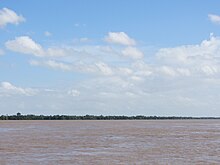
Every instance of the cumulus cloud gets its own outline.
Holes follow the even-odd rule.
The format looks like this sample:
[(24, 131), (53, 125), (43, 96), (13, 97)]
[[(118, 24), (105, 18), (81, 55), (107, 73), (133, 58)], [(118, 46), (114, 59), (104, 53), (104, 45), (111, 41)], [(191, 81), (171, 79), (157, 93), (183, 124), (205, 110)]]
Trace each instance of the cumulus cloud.
[(202, 44), (194, 45), (187, 45), (171, 48), (163, 48), (159, 50), (156, 54), (157, 58), (160, 60), (169, 62), (175, 64), (173, 63), (180, 64), (192, 64), (192, 63), (200, 61), (201, 62), (207, 62), (211, 60), (214, 61), (214, 58), (219, 57), (220, 57), (220, 38), (216, 37), (215, 37), (211, 35), (209, 40), (204, 40), (200, 43)]
[(14, 24), (16, 25), (20, 23), (25, 21), (25, 18), (21, 15), (16, 14), (14, 11), (7, 8), (4, 8), (0, 10), (0, 27), (4, 27), (8, 24)]
[[(214, 76), (220, 74), (220, 69), (219, 65), (220, 61), (220, 38), (211, 34), (209, 39), (203, 40), (200, 44), (190, 45), (185, 45), (168, 48), (162, 48), (158, 50), (150, 64), (145, 61), (144, 57), (144, 53), (135, 47), (129, 46), (122, 49), (117, 47), (88, 46), (70, 47), (66, 46), (65, 48), (44, 48), (31, 39), (27, 37), (24, 38), (25, 42), (21, 38), (13, 40), (13, 42), (6, 42), (6, 47), (12, 50), (25, 53), (40, 55), (48, 58), (44, 58), (40, 61), (33, 60), (29, 63), (34, 66), (42, 66), (57, 70), (77, 72), (96, 75), (111, 76), (115, 75), (120, 76), (128, 76), (133, 77), (133, 80), (142, 80), (148, 77), (158, 77), (163, 76), (172, 77), (207, 76)], [(122, 67), (122, 65), (114, 63), (113, 61), (117, 61), (119, 63), (125, 63), (125, 59), (120, 57), (122, 56), (136, 60), (126, 61), (126, 67)], [(60, 57), (65, 57), (63, 58), (53, 58), (55, 54)], [(21, 45), (21, 47), (13, 47), (13, 45)], [(65, 56), (67, 52), (72, 56)], [(31, 42), (29, 44), (20, 44), (24, 42), (25, 43)]]
[(211, 22), (218, 24), (220, 24), (220, 16), (218, 15), (212, 14), (208, 14), (208, 17)]
[(44, 66), (54, 69), (66, 71), (71, 71), (72, 69), (73, 68), (69, 65), (61, 62), (53, 61), (55, 60), (42, 61), (42, 62), (34, 60), (31, 60), (30, 63), (31, 65), (36, 66)]
[(134, 47), (128, 47), (122, 50), (122, 55), (127, 56), (125, 57), (129, 57), (133, 59), (140, 59), (144, 57), (144, 56), (143, 52), (142, 52), (136, 48)]
[(159, 49), (157, 53), (156, 54), (156, 62), (154, 68), (156, 69), (153, 69), (159, 73), (164, 74), (172, 76), (199, 76), (204, 78), (207, 77), (220, 76), (220, 69), (219, 65), (220, 61), (220, 38), (216, 37), (212, 34), (211, 34), (209, 39), (205, 40), (203, 40), (200, 44), (192, 45), (185, 45), (169, 48), (165, 48)]
[(17, 87), (8, 82), (1, 82), (0, 86), (0, 90), (3, 95), (13, 95), (18, 94), (22, 95), (31, 96), (35, 95), (38, 91), (35, 89), (29, 88), (25, 88)]
[[(30, 65), (47, 67), (53, 69), (71, 72), (85, 73), (85, 79), (77, 79), (78, 81), (74, 81), (68, 86), (65, 85), (61, 90), (57, 89), (53, 90), (49, 89), (41, 90), (29, 104), (31, 108), (43, 112), (44, 108), (52, 113), (87, 114), (91, 113), (106, 114), (119, 114), (134, 115), (138, 114), (155, 115), (196, 115), (200, 114), (207, 115), (220, 113), (215, 108), (220, 106), (218, 102), (220, 98), (219, 90), (220, 82), (220, 38), (211, 34), (210, 38), (194, 45), (184, 45), (173, 47), (160, 49), (148, 60), (149, 56), (143, 58), (143, 54), (140, 50), (133, 46), (118, 47), (113, 45), (104, 47), (98, 46), (85, 46), (70, 48), (72, 50), (76, 49), (78, 53), (73, 53), (69, 56), (64, 58), (51, 58), (44, 53), (53, 54), (49, 48), (44, 48), (40, 45), (38, 48), (44, 52), (42, 57), (47, 57), (39, 59), (35, 58), (30, 63)], [(26, 96), (27, 88), (17, 87), (9, 83), (3, 83), (0, 87), (0, 95), (8, 93), (15, 93)], [(127, 60), (121, 55), (131, 58), (136, 60)], [(6, 101), (1, 96), (0, 103)], [(7, 105), (17, 106), (17, 103)], [(28, 50), (33, 53), (35, 49)], [(6, 102), (11, 102), (10, 97)], [(5, 104), (0, 104), (0, 108)], [(74, 110), (70, 109), (74, 106)], [(56, 50), (53, 47), (52, 51)]]
[(52, 57), (56, 57), (65, 56), (65, 52), (63, 49), (59, 48), (52, 48), (44, 49), (41, 45), (37, 43), (28, 36), (19, 36), (21, 37), (17, 37), (13, 40), (10, 40), (5, 43), (6, 48), (12, 51), (25, 54), (29, 54), (40, 57), (44, 57), (47, 56)]
[(68, 65), (60, 62), (52, 61), (54, 60), (50, 60), (45, 63), (45, 64), (50, 67), (56, 69), (67, 70), (67, 71), (71, 70), (71, 67)]
[(108, 36), (105, 37), (105, 41), (109, 43), (119, 44), (121, 45), (132, 46), (136, 44), (136, 41), (128, 36), (126, 33), (122, 32), (110, 32), (109, 31)]
[(35, 66), (42, 66), (50, 68), (57, 70), (68, 71), (76, 72), (87, 73), (98, 75), (110, 76), (114, 74), (114, 73), (113, 69), (106, 64), (107, 63), (101, 62), (97, 62), (93, 64), (88, 64), (80, 62), (81, 63), (68, 63), (68, 64), (63, 62), (59, 62), (54, 60), (46, 60), (42, 61), (33, 60), (29, 61), (30, 65)]
[(12, 51), (26, 54), (32, 54), (36, 56), (42, 56), (44, 55), (44, 51), (41, 45), (32, 40), (29, 36), (23, 36), (19, 37), (16, 37), (15, 40), (10, 40), (5, 43), (6, 48)]

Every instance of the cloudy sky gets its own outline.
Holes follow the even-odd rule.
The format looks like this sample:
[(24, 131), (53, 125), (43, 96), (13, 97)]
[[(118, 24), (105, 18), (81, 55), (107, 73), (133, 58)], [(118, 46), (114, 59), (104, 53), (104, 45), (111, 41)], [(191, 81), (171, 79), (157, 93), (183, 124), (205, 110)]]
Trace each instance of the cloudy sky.
[(101, 115), (149, 115), (168, 116), (172, 115), (179, 116), (220, 116), (220, 1), (212, 0), (193, 0), (183, 1), (169, 0), (165, 1), (157, 0), (128, 0), (124, 1), (114, 0), (48, 0), (42, 1), (34, 0), (30, 1), (24, 0), (2, 0), (0, 4), (0, 114), (14, 114), (18, 112), (25, 114), (60, 114), (83, 115), (88, 114)]

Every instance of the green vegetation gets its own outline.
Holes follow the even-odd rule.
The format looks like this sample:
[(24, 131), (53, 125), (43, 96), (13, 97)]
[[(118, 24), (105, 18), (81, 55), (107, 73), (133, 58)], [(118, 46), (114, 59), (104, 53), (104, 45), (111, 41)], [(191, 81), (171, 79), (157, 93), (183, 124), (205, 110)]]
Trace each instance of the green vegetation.
[(22, 115), (21, 113), (17, 113), (17, 115), (2, 115), (0, 116), (0, 120), (174, 120), (193, 119), (220, 119), (220, 117), (185, 117), (167, 116), (144, 116), (140, 115), (136, 116), (107, 116), (99, 115), (101, 116), (89, 115), (82, 116), (70, 115), (48, 115), (50, 116), (42, 115)]

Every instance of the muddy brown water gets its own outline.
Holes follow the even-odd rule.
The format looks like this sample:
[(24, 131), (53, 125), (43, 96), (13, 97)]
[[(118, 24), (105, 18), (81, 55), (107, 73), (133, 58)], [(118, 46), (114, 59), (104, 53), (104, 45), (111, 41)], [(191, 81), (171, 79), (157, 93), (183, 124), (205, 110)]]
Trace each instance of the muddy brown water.
[(93, 164), (97, 165), (126, 164), (136, 165), (148, 164), (220, 164), (220, 120), (158, 120), (156, 121), (0, 121), (0, 165), (37, 165), (41, 164), (45, 165), (68, 164)]

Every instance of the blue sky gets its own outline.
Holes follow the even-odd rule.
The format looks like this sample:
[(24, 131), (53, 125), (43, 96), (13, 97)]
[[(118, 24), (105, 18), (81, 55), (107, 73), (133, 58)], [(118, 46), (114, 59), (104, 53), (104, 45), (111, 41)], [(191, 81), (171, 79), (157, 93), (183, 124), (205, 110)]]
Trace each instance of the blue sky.
[(96, 0), (92, 1), (86, 0), (58, 0), (41, 2), (36, 0), (31, 1), (21, 0), (17, 2), (13, 0), (3, 0), (0, 4), (0, 108), (0, 114), (13, 114), (17, 112), (32, 114), (74, 114), (81, 115), (88, 114), (119, 115), (151, 115), (202, 116), (219, 116), (220, 82), (220, 40), (219, 36), (220, 22), (220, 14), (219, 10), (220, 2), (216, 1), (202, 1), (197, 0), (183, 1), (170, 0), (166, 1), (154, 0), (150, 1), (142, 0), (136, 1), (132, 0), (124, 1), (108, 0), (110, 1)]

